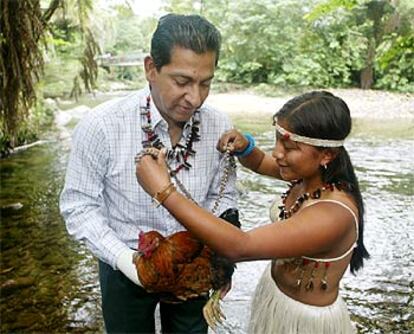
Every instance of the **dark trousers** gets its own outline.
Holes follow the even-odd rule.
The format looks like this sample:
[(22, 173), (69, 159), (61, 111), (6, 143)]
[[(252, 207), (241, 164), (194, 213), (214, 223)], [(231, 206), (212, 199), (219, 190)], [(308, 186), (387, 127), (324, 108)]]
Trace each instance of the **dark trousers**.
[(118, 270), (114, 270), (107, 264), (99, 261), (99, 272), (102, 300), (102, 307), (104, 320), (107, 333), (155, 333), (155, 321), (154, 314), (157, 304), (160, 303), (160, 309), (162, 333), (207, 333), (208, 327), (202, 315), (202, 309), (208, 298), (199, 298), (181, 303), (174, 304), (161, 302), (158, 294), (148, 293), (142, 288), (132, 282)]

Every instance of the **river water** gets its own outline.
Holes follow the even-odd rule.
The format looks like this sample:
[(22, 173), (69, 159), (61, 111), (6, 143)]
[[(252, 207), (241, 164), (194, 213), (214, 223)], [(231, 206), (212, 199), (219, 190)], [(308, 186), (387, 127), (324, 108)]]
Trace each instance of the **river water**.
[[(37, 146), (0, 161), (1, 253), (0, 281), (1, 287), (1, 332), (84, 333), (103, 332), (96, 261), (83, 246), (71, 240), (68, 236), (58, 210), (58, 196), (62, 187), (69, 149), (69, 141), (52, 140), (49, 144)], [(346, 273), (341, 289), (359, 333), (414, 333), (414, 327), (414, 200), (414, 166), (412, 122), (406, 123), (402, 121), (402, 126), (406, 131), (394, 133), (393, 138), (364, 131), (353, 134), (346, 145), (357, 171), (366, 205), (365, 243), (372, 257), (356, 277)], [(268, 222), (268, 206), (275, 197), (286, 189), (282, 182), (259, 176), (240, 167), (239, 172), (240, 206), (244, 230)], [(233, 289), (222, 303), (228, 320), (217, 332), (224, 333), (243, 333), (249, 317), (249, 301), (266, 262), (240, 263), (233, 279)], [(270, 150), (273, 144), (273, 136), (269, 117), (259, 119), (255, 116), (250, 119), (235, 120), (237, 126), (250, 129), (255, 135), (260, 146)], [(50, 139), (58, 138), (57, 134), (50, 134)], [(369, 126), (369, 121), (361, 129)]]

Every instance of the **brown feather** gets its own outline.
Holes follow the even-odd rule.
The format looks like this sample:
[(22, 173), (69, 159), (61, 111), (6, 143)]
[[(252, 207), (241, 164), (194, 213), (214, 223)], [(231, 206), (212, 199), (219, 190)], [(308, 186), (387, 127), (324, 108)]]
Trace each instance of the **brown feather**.
[[(140, 281), (147, 291), (165, 294), (167, 300), (172, 301), (184, 300), (189, 298), (208, 294), (211, 289), (217, 290), (229, 283), (233, 274), (235, 267), (234, 263), (225, 258), (218, 255), (187, 231), (177, 232), (165, 238), (156, 230), (140, 234), (138, 249), (143, 255), (136, 257), (134, 261)], [(240, 227), (237, 210), (229, 209), (221, 217), (236, 226)]]

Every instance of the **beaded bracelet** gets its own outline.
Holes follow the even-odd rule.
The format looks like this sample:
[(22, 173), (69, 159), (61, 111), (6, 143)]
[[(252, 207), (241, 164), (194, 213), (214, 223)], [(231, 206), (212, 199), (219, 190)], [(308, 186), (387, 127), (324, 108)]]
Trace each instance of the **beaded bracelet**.
[(249, 133), (245, 133), (244, 135), (247, 140), (248, 140), (248, 144), (246, 148), (243, 151), (237, 152), (234, 153), (235, 156), (243, 158), (244, 157), (248, 156), (253, 150), (255, 146), (255, 140), (253, 136)]
[(156, 193), (152, 199), (156, 208), (160, 206), (167, 198), (172, 192), (176, 191), (176, 189), (173, 183), (171, 181), (164, 189)]

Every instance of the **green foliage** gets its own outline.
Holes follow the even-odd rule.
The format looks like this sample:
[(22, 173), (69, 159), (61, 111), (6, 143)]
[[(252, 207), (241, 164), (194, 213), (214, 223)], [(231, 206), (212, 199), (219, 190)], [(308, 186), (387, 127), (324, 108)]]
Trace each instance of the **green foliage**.
[(84, 47), (82, 36), (77, 24), (73, 21), (66, 18), (64, 19), (57, 17), (50, 24), (50, 34), (46, 37), (47, 47), (46, 51), (48, 60), (45, 65), (40, 88), (45, 97), (50, 97), (69, 96), (73, 89), (72, 84), (77, 77), (77, 73), (82, 70), (82, 65), (80, 61)]
[(54, 110), (51, 106), (46, 106), (43, 100), (38, 100), (31, 110), (30, 116), (20, 123), (14, 138), (10, 134), (5, 132), (0, 129), (0, 157), (7, 156), (13, 148), (33, 142), (39, 139), (39, 133), (40, 133), (52, 125), (54, 117)]
[[(308, 87), (342, 87), (359, 86), (361, 73), (369, 62), (370, 42), (374, 46), (373, 65), (375, 77), (374, 88), (388, 89), (409, 92), (413, 91), (413, 32), (414, 3), (410, 0), (401, 0), (397, 2), (378, 0), (243, 0), (236, 1), (221, 0), (164, 0), (164, 10), (187, 14), (194, 13), (204, 15), (219, 28), (223, 37), (222, 53), (216, 78), (219, 82), (255, 85), (265, 83), (270, 85)], [(67, 0), (66, 5), (66, 14), (55, 15), (51, 24), (53, 33), (48, 38), (48, 54), (43, 89), (46, 96), (69, 95), (74, 74), (81, 69), (78, 59), (82, 57), (84, 41), (80, 32), (81, 21), (93, 16), (92, 26), (103, 52), (118, 55), (136, 52), (149, 52), (150, 39), (157, 22), (155, 17), (137, 17), (126, 1), (102, 12), (78, 15), (75, 4), (79, 0)], [(143, 81), (142, 67), (111, 68), (110, 74), (101, 70), (100, 89), (110, 88), (110, 82), (119, 80), (129, 84)], [(83, 12), (87, 13), (92, 1), (84, 2)], [(376, 15), (372, 10), (375, 6), (381, 9)], [(375, 16), (381, 15), (380, 20), (374, 21)]]
[[(168, 12), (173, 12), (179, 14), (188, 14), (192, 13), (201, 14), (201, 13), (203, 9), (203, 1), (201, 0), (171, 0), (167, 2), (168, 3), (164, 6), (164, 10)], [(209, 8), (211, 8), (213, 4), (209, 3)]]
[[(219, 28), (223, 37), (222, 53), (216, 77), (217, 81), (244, 84), (267, 83), (271, 85), (309, 87), (359, 87), (361, 73), (370, 65), (374, 70), (374, 88), (408, 91), (412, 91), (412, 50), (410, 37), (413, 33), (412, 18), (414, 14), (414, 4), (409, 0), (401, 0), (397, 2), (378, 0), (243, 0), (236, 1), (221, 0), (169, 0), (164, 2), (164, 10), (188, 14), (192, 13), (204, 15)], [(105, 53), (119, 55), (136, 52), (149, 52), (150, 39), (157, 22), (153, 17), (145, 18), (137, 17), (126, 2), (116, 6), (111, 13), (100, 13), (97, 17), (103, 33), (99, 35), (99, 43)], [(66, 22), (62, 19), (59, 31), (53, 32), (54, 43), (60, 57), (70, 62), (70, 56), (76, 59), (82, 53), (80, 36), (76, 31), (80, 23), (75, 20)], [(106, 78), (133, 82), (142, 79), (142, 68), (127, 67), (123, 68), (113, 68)]]
[(105, 51), (114, 54), (120, 54), (130, 52), (149, 52), (150, 38), (152, 34), (153, 30), (155, 30), (156, 22), (154, 18), (140, 18), (136, 16), (129, 16), (125, 17), (119, 17), (114, 21), (113, 25), (115, 32), (113, 41), (105, 45)]
[(304, 17), (313, 22), (319, 19), (325, 21), (345, 8), (345, 14), (342, 20), (341, 30), (345, 31), (350, 29), (359, 34), (363, 43), (359, 54), (355, 59), (358, 63), (350, 64), (352, 72), (361, 71), (365, 68), (371, 67), (375, 69), (374, 87), (402, 91), (413, 91), (412, 82), (413, 61), (411, 61), (412, 55), (412, 50), (409, 36), (413, 36), (413, 28), (414, 4), (408, 0), (403, 0), (396, 2), (392, 2), (381, 0), (328, 0), (315, 6), (310, 13)]
[(223, 56), (220, 63), (219, 79), (249, 83), (266, 82), (272, 77), (282, 72), (285, 60), (293, 57), (296, 52), (297, 40), (296, 36), (301, 33), (303, 10), (292, 2), (275, 3), (271, 1), (262, 1), (252, 5), (251, 1), (244, 0), (237, 2), (232, 2), (229, 6), (228, 11), (219, 26), (223, 36)]
[[(385, 1), (363, 0), (310, 0), (306, 1), (296, 0), (242, 0), (235, 2), (220, 0), (202, 3), (201, 12), (219, 28), (223, 36), (222, 54), (216, 78), (221, 81), (254, 84), (262, 82), (279, 85), (326, 87), (340, 87), (359, 86), (361, 73), (369, 66), (375, 67), (374, 87), (393, 90), (410, 91), (412, 82), (411, 61), (403, 54), (411, 55), (409, 44), (403, 36), (413, 35), (412, 19), (414, 6), (406, 0), (401, 0), (397, 6)], [(190, 12), (196, 12), (199, 1), (186, 1), (178, 5), (176, 1), (168, 1), (170, 8)], [(383, 40), (389, 42), (384, 47)]]
[(72, 87), (73, 75), (80, 70), (80, 64), (77, 58), (75, 58), (67, 54), (63, 54), (58, 52), (55, 56), (51, 57), (50, 61), (45, 64), (44, 74), (42, 78), (40, 88), (41, 92), (45, 98), (49, 97), (53, 98), (60, 97), (68, 97), (71, 91)]
[[(130, 8), (124, 5), (120, 5), (116, 7), (117, 15), (112, 18), (112, 36), (103, 43), (103, 53), (109, 53), (114, 56), (119, 55), (131, 54), (136, 53), (140, 54), (145, 53), (149, 53), (150, 49), (150, 40), (157, 23), (156, 19), (152, 17), (140, 17), (135, 15)], [(142, 66), (136, 67), (117, 67), (111, 68), (111, 74), (110, 78), (114, 80), (127, 81), (133, 82), (143, 79), (142, 74)]]
[[(48, 61), (45, 65), (45, 74), (42, 81), (42, 89), (46, 97), (71, 96), (79, 98), (85, 90), (84, 82), (78, 74), (75, 78), (73, 74), (84, 72), (81, 60), (85, 62), (91, 59), (94, 52), (84, 52), (90, 50), (84, 46), (88, 39), (88, 30), (85, 29), (86, 34), (81, 35), (79, 19), (66, 16), (55, 16), (51, 24), (52, 32), (47, 39), (48, 47), (47, 51)], [(137, 17), (129, 6), (123, 3), (98, 14), (89, 14), (95, 18), (93, 22), (94, 35), (103, 53), (109, 53), (113, 55), (121, 55), (135, 53), (144, 53), (149, 52), (150, 39), (157, 22), (153, 17)], [(101, 90), (111, 89), (111, 82), (118, 81), (129, 87), (136, 87), (136, 80), (142, 86), (142, 66), (135, 67), (112, 67), (105, 70), (99, 68), (99, 76), (97, 77), (96, 67), (91, 67), (96, 72), (92, 73), (95, 82), (89, 82), (89, 90), (93, 91), (95, 87)], [(97, 45), (92, 42), (89, 47), (94, 49)]]
[(339, 8), (344, 8), (349, 10), (353, 8), (358, 4), (358, 0), (329, 0), (318, 4), (313, 8), (311, 12), (307, 13), (304, 17), (305, 19), (310, 21), (314, 21), (327, 15), (330, 14), (335, 11)]
[(219, 27), (223, 34), (223, 53), (217, 77), (219, 80), (246, 83), (259, 83), (264, 82), (279, 85), (316, 86), (346, 86), (352, 83), (353, 70), (362, 66), (361, 58), (366, 46), (366, 41), (360, 32), (344, 25), (343, 12), (339, 13), (332, 19), (322, 22), (309, 22), (303, 18), (316, 1), (308, 1), (306, 6), (300, 6), (298, 1), (262, 2), (241, 1), (228, 7), (227, 11), (221, 14), (226, 18), (219, 23)]
[(380, 46), (379, 51), (377, 70), (379, 78), (377, 85), (379, 88), (396, 90), (404, 92), (409, 92), (414, 93), (414, 37), (411, 33), (410, 35), (400, 36), (391, 36)]

